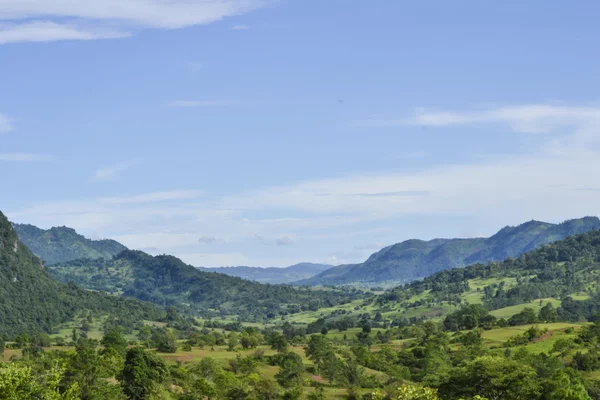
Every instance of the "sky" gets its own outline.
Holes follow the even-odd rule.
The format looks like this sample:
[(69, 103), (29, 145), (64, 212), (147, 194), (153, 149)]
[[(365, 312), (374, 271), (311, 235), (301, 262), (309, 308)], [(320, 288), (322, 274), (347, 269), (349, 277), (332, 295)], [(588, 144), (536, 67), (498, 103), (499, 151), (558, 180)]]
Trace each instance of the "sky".
[(0, 0), (0, 208), (12, 221), (46, 227), (67, 225), (92, 238), (111, 238), (153, 254), (173, 254), (196, 266), (287, 266), (302, 261), (336, 264), (360, 262), (382, 247), (411, 238), (488, 236), (503, 227), (535, 219), (554, 222), (600, 213), (600, 58), (598, 50), (600, 2), (508, 1), (273, 0)]

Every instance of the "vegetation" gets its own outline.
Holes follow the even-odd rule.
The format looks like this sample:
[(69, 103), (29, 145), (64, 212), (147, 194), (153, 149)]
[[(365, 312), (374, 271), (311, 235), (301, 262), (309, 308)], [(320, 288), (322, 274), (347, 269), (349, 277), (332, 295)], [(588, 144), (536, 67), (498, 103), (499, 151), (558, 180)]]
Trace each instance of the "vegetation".
[(0, 212), (0, 335), (16, 335), (22, 332), (32, 333), (41, 332), (49, 333), (59, 324), (69, 320), (84, 310), (97, 313), (112, 314), (115, 318), (128, 320), (159, 319), (163, 315), (162, 311), (147, 303), (86, 291), (75, 286), (62, 284), (52, 279), (44, 267), (40, 259), (35, 256), (18, 239), (16, 233), (4, 215)]
[(48, 267), (54, 277), (64, 282), (74, 283), (85, 288), (123, 295), (154, 303), (163, 306), (174, 306), (183, 312), (210, 317), (233, 315), (244, 321), (262, 321), (279, 316), (307, 310), (316, 310), (345, 303), (361, 296), (361, 292), (354, 289), (334, 290), (315, 290), (282, 285), (265, 285), (217, 273), (205, 272), (184, 263), (176, 257), (164, 255), (154, 257), (140, 251), (127, 250), (111, 259), (77, 260)]
[(92, 259), (99, 258), (109, 259), (123, 251), (127, 248), (116, 241), (107, 239), (101, 240), (91, 240), (84, 237), (71, 228), (65, 227), (54, 227), (48, 230), (44, 230), (28, 224), (14, 224), (14, 228), (18, 235), (20, 241), (24, 244), (35, 254), (48, 264), (52, 264), (70, 261), (75, 259), (88, 258)]
[(569, 236), (600, 228), (600, 220), (594, 216), (567, 221), (557, 225), (535, 221), (528, 222), (516, 227), (506, 227), (490, 238), (458, 239), (437, 239), (429, 241), (410, 240), (387, 247), (372, 255), (368, 260), (361, 264), (341, 266), (329, 269), (309, 279), (297, 283), (304, 285), (314, 285), (377, 284), (389, 281), (402, 283), (424, 278), (436, 272), (478, 263), (484, 263), (518, 257), (524, 253)]

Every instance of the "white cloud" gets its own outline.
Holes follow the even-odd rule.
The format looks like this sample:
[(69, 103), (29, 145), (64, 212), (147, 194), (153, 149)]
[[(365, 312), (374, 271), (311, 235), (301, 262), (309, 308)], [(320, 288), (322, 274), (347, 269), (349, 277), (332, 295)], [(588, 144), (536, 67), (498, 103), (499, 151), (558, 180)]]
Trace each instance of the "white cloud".
[(233, 30), (248, 30), (251, 28), (247, 25), (235, 25), (230, 28)]
[[(436, 220), (485, 221), (486, 227), (457, 226), (455, 232), (489, 230), (533, 219), (552, 221), (597, 214), (600, 194), (590, 182), (596, 182), (600, 172), (600, 121), (594, 108), (564, 107), (568, 112), (557, 110), (557, 116), (543, 107), (523, 106), (484, 111), (492, 115), (506, 115), (492, 122), (521, 132), (521, 125), (511, 122), (534, 121), (536, 126), (552, 130), (552, 134), (538, 136), (543, 145), (517, 155), (480, 159), (474, 163), (436, 165), (403, 172), (392, 171), (302, 182), (247, 191), (220, 198), (203, 197), (200, 191), (174, 191), (74, 201), (40, 203), (10, 211), (8, 215), (19, 222), (28, 222), (44, 226), (64, 224), (86, 232), (99, 230), (135, 248), (157, 247), (158, 251), (179, 255), (192, 264), (210, 266), (243, 264), (267, 265), (257, 253), (264, 252), (263, 244), (269, 245), (269, 254), (295, 255), (287, 265), (310, 258), (315, 261), (331, 256), (330, 263), (357, 262), (369, 252), (366, 243), (382, 240), (372, 250), (384, 247), (383, 239), (374, 240), (372, 228), (387, 228), (385, 241), (416, 236), (407, 220), (414, 224)], [(202, 243), (217, 243), (223, 246), (223, 254), (206, 254), (198, 251)], [(546, 110), (533, 117), (517, 117), (519, 112), (506, 113), (506, 109), (521, 110)], [(420, 232), (437, 236), (439, 228), (433, 225), (429, 230), (418, 227)], [(295, 242), (295, 246), (276, 246), (278, 242), (283, 243), (286, 237)], [(338, 249), (346, 248), (349, 252), (331, 253), (332, 246)], [(480, 124), (478, 117), (464, 124)], [(474, 112), (453, 112), (458, 116)], [(220, 238), (228, 238), (226, 243), (219, 242)]]
[(12, 131), (14, 128), (12, 124), (10, 119), (5, 115), (1, 113), (0, 114), (0, 134), (6, 133)]
[(127, 32), (121, 31), (112, 31), (106, 28), (90, 26), (80, 26), (69, 24), (61, 24), (49, 21), (35, 21), (27, 23), (0, 25), (0, 44), (23, 42), (47, 42), (63, 40), (82, 40), (105, 39), (111, 39), (125, 37), (131, 35)]
[(101, 38), (113, 38), (127, 36), (130, 31), (147, 28), (175, 29), (212, 23), (230, 17), (243, 14), (268, 4), (270, 0), (102, 0), (81, 0), (77, 1), (67, 0), (0, 0), (0, 21), (7, 21), (0, 29), (0, 43), (21, 41), (86, 40)]
[(219, 100), (178, 100), (170, 103), (169, 104), (170, 107), (185, 108), (193, 108), (214, 107), (223, 107), (228, 106), (234, 104), (231, 102)]
[(413, 125), (435, 127), (466, 125), (502, 123), (507, 124), (516, 131), (530, 133), (546, 133), (570, 127), (579, 127), (583, 124), (593, 123), (598, 124), (600, 120), (600, 107), (559, 106), (540, 104), (533, 104), (529, 105), (519, 105), (464, 111), (434, 111), (418, 108), (412, 117), (397, 119), (376, 119), (361, 121), (362, 125), (385, 127)]
[(194, 199), (202, 196), (204, 192), (197, 190), (180, 190), (178, 191), (154, 192), (137, 195), (114, 197), (108, 197), (100, 199), (101, 203), (118, 205), (129, 204), (137, 204), (159, 202), (165, 201), (182, 200)]
[(141, 159), (134, 159), (122, 162), (106, 167), (96, 170), (92, 179), (100, 181), (107, 181), (115, 179), (124, 172), (141, 163)]
[[(349, 215), (363, 220), (370, 219), (374, 220), (405, 215), (496, 215), (499, 219), (503, 216), (511, 220), (536, 218), (553, 220), (571, 215), (595, 214), (598, 197), (594, 192), (576, 192), (576, 188), (585, 187), (587, 182), (595, 181), (600, 171), (600, 149), (594, 146), (600, 143), (600, 108), (588, 107), (561, 107), (541, 105), (525, 105), (466, 112), (454, 112), (418, 113), (414, 118), (401, 120), (401, 124), (428, 124), (432, 126), (461, 125), (486, 123), (507, 124), (510, 129), (521, 132), (553, 132), (542, 146), (522, 155), (509, 157), (497, 157), (476, 163), (435, 166), (408, 173), (383, 172), (378, 174), (352, 176), (267, 188), (229, 197), (224, 200), (227, 206), (259, 210), (289, 210), (320, 215)], [(562, 187), (551, 186), (558, 183), (566, 185)]]
[(39, 162), (50, 161), (54, 158), (48, 155), (28, 153), (0, 153), (0, 161), (25, 162)]

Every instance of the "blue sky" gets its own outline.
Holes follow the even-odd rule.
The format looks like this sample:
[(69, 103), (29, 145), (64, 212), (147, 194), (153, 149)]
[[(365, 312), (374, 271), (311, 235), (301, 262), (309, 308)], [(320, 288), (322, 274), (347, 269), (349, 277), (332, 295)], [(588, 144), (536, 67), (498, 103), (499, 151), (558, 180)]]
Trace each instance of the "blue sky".
[(3, 185), (0, 207), (12, 220), (41, 226), (68, 225), (93, 238), (110, 237), (147, 252), (174, 254), (197, 266), (251, 265), (284, 266), (303, 261), (338, 263), (360, 262), (380, 247), (410, 238), (486, 236), (506, 225), (536, 219), (554, 222), (598, 213), (600, 196), (600, 54), (597, 50), (599, 5), (596, 1), (562, 2), (534, 1), (523, 2), (354, 0), (169, 0), (52, 0), (0, 0), (0, 175)]

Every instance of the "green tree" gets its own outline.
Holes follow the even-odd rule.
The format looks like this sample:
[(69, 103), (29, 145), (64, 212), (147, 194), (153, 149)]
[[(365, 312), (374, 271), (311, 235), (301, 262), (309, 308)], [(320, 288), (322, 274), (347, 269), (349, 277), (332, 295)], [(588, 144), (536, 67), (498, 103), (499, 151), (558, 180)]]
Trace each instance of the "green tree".
[(269, 339), (269, 343), (271, 346), (271, 348), (279, 353), (282, 353), (286, 352), (288, 347), (288, 343), (284, 335), (280, 333), (276, 333)]
[(541, 394), (541, 387), (534, 369), (528, 365), (515, 360), (508, 360), (503, 357), (484, 356), (467, 363), (464, 367), (453, 368), (445, 382), (440, 385), (439, 389), (440, 395), (445, 398), (473, 397), (479, 395), (493, 399), (514, 400), (539, 398)]
[(228, 343), (228, 347), (229, 351), (233, 351), (234, 350), (237, 345), (238, 347), (239, 341), (238, 336), (236, 332), (232, 332), (229, 334)]
[(540, 321), (549, 323), (558, 321), (558, 315), (556, 310), (553, 305), (549, 302), (545, 305), (545, 306), (541, 308), (538, 314), (538, 317)]
[(317, 375), (320, 375), (322, 362), (326, 355), (331, 349), (331, 347), (328, 341), (324, 336), (320, 335), (312, 335), (309, 340), (308, 345), (305, 349), (306, 356), (315, 364), (317, 371)]
[(64, 368), (57, 366), (50, 369), (44, 378), (44, 384), (41, 383), (32, 372), (31, 367), (15, 363), (5, 363), (0, 365), (0, 400), (20, 400), (31, 399), (54, 400), (78, 400), (78, 389), (77, 384), (67, 386), (61, 393), (59, 386), (63, 376)]
[(302, 384), (302, 380), (305, 370), (301, 357), (297, 354), (293, 352), (289, 352), (281, 355), (280, 370), (275, 376), (278, 383), (282, 386), (286, 388), (297, 386)]
[(168, 376), (169, 371), (163, 359), (154, 354), (150, 353), (139, 347), (132, 347), (127, 353), (123, 370), (118, 377), (123, 391), (128, 398), (134, 400), (140, 400), (147, 399)]
[(128, 344), (127, 340), (123, 337), (121, 328), (113, 328), (104, 334), (101, 343), (105, 349), (113, 349), (124, 356), (127, 350)]

